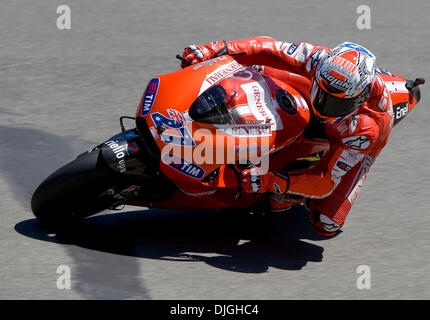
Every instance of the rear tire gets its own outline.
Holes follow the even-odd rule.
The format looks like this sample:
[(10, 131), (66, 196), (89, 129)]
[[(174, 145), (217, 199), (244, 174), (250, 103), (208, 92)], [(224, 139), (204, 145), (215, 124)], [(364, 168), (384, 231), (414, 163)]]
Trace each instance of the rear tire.
[(40, 186), (36, 189), (31, 200), (31, 205), (34, 215), (38, 218), (42, 225), (50, 230), (55, 231), (74, 224), (84, 218), (109, 208), (112, 205), (106, 199), (106, 197), (99, 197), (102, 193), (123, 179), (122, 175), (114, 171), (107, 165), (102, 156), (100, 149), (97, 149), (80, 156), (56, 171), (43, 181)]

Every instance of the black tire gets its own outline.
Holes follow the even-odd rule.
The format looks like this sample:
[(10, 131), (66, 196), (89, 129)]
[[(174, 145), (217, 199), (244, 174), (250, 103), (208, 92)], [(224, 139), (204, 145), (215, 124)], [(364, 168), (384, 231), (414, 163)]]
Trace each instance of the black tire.
[(36, 189), (31, 200), (31, 205), (34, 215), (38, 218), (42, 225), (50, 230), (57, 231), (62, 228), (69, 226), (89, 216), (104, 210), (111, 206), (105, 199), (98, 196), (102, 193), (122, 179), (122, 175), (112, 170), (105, 162), (99, 149), (98, 149), (82, 155), (56, 171), (43, 181), (40, 186)]

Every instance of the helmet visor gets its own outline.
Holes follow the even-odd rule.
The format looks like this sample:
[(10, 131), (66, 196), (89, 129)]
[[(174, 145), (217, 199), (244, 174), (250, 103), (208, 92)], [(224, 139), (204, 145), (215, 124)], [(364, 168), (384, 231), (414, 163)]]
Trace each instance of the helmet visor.
[(321, 88), (314, 79), (311, 91), (311, 97), (312, 105), (321, 116), (330, 117), (341, 117), (353, 112), (356, 108), (360, 106), (363, 102), (361, 95), (353, 98), (345, 98), (341, 99), (329, 94)]

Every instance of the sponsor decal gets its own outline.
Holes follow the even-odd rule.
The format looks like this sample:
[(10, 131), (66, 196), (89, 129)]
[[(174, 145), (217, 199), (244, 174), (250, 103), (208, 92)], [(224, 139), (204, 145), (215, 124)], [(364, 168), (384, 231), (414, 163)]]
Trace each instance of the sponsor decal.
[(217, 68), (217, 69), (206, 76), (203, 82), (199, 92), (199, 95), (211, 86), (216, 83), (237, 71), (238, 70), (243, 67), (242, 65), (235, 61), (226, 64)]
[(245, 124), (241, 125), (225, 125), (227, 126), (220, 125), (216, 126), (217, 128), (222, 130), (225, 133), (234, 136), (240, 137), (259, 136), (271, 136), (271, 124), (261, 124), (257, 125), (251, 124)]
[(295, 42), (291, 44), (287, 51), (287, 55), (291, 55), (296, 51), (300, 44), (299, 42)]
[(393, 105), (393, 109), (394, 115), (395, 116), (394, 123), (396, 124), (403, 118), (407, 115), (409, 110), (406, 102), (402, 102), (404, 103), (399, 103), (395, 105)]
[(345, 171), (348, 171), (351, 167), (347, 164), (345, 162), (339, 161), (336, 164), (336, 166)]
[(132, 141), (134, 142), (129, 142), (127, 143), (126, 154), (128, 156), (132, 155), (140, 151), (140, 149), (136, 142)]
[[(188, 128), (183, 126), (184, 122), (184, 117), (181, 112), (174, 109), (167, 109), (167, 113), (169, 114), (169, 118), (157, 112), (151, 114), (151, 117), (157, 129), (160, 132), (163, 143), (172, 144), (183, 146), (196, 146), (195, 141), (194, 141)], [(180, 135), (175, 135), (168, 133), (164, 133), (165, 128), (178, 129)]]
[(364, 158), (364, 154), (363, 154), (356, 150), (343, 150), (331, 172), (332, 178), (333, 181), (337, 184), (339, 183), (341, 179), (346, 173), (349, 170), (362, 160)]
[(344, 144), (345, 145), (352, 148), (361, 149), (366, 149), (369, 147), (370, 143), (370, 142), (366, 136), (353, 136), (355, 137), (351, 137), (345, 138), (342, 140)]
[(149, 83), (145, 91), (142, 101), (141, 112), (141, 116), (146, 116), (150, 111), (152, 107), (155, 100), (159, 85), (159, 81), (160, 82), (159, 78), (153, 78)]
[(149, 129), (154, 139), (155, 140), (159, 138), (159, 136), (157, 132), (157, 131), (154, 126), (150, 126), (152, 127), (149, 127)]
[(127, 150), (126, 146), (122, 145), (120, 145), (116, 142), (111, 140), (104, 143), (104, 144), (108, 146), (114, 154), (117, 160), (117, 169), (118, 167), (120, 173), (124, 173), (126, 170), (126, 166), (124, 158), (126, 154)]
[(196, 144), (190, 133), (188, 128), (186, 127), (182, 127), (178, 129), (180, 135), (175, 135), (163, 132), (161, 135), (162, 141), (167, 144), (172, 144), (181, 146), (194, 147)]
[(271, 122), (270, 118), (265, 109), (263, 105), (262, 98), (262, 94), (260, 90), (259, 86), (255, 85), (252, 86), (253, 96), (253, 100), (256, 108), (262, 117), (263, 117), (266, 122)]
[(352, 206), (353, 202), (354, 203), (358, 196), (361, 190), (363, 184), (365, 180), (366, 179), (368, 174), (365, 173), (361, 178), (352, 191), (348, 197), (348, 200)]
[(372, 165), (376, 159), (368, 155), (364, 158), (362, 165), (361, 166), (361, 170), (359, 170), (350, 190), (348, 192), (348, 200), (352, 206), (353, 202), (354, 203), (358, 196), (361, 190), (362, 186), (364, 182), (368, 176), (371, 165)]
[(271, 123), (272, 127), (272, 131), (282, 130), (283, 126), (282, 121), (279, 115), (275, 109), (276, 104), (271, 98), (270, 92), (266, 85), (264, 81), (259, 82), (255, 81), (256, 82), (246, 83), (240, 86), (246, 95), (249, 108), (256, 119), (261, 121), (265, 123)]
[(163, 163), (164, 163), (168, 165), (172, 168), (190, 177), (198, 179), (202, 179), (205, 173), (205, 170), (199, 166), (189, 161), (177, 156), (170, 153), (164, 153), (162, 159)]
[(162, 114), (158, 112), (153, 113), (152, 112), (151, 117), (156, 128), (157, 128), (161, 125), (163, 125), (167, 127), (176, 129), (182, 127), (184, 122), (184, 118), (181, 112), (178, 111), (174, 109), (167, 109), (167, 114), (168, 112), (169, 117), (167, 117)]

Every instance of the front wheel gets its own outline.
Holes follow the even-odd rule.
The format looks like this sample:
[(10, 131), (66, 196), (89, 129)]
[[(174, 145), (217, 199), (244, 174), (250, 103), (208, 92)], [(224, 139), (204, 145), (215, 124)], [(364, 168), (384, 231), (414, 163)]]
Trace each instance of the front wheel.
[(112, 206), (112, 197), (103, 197), (102, 195), (112, 186), (121, 182), (123, 175), (111, 169), (104, 160), (100, 149), (96, 149), (90, 152), (85, 153), (56, 171), (43, 181), (35, 191), (31, 200), (31, 205), (34, 215), (38, 218), (42, 225), (54, 231), (67, 226), (84, 218), (102, 211)]

